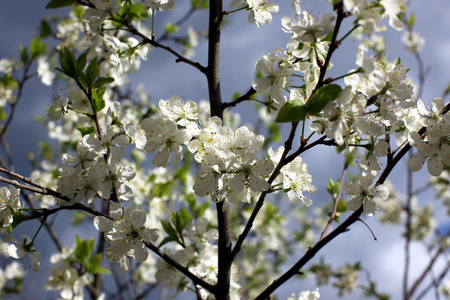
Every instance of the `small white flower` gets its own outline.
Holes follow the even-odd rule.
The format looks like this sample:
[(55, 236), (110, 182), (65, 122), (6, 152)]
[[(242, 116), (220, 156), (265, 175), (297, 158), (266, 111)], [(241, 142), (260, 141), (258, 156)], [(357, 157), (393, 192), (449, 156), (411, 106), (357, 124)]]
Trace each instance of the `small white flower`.
[(367, 176), (359, 177), (357, 182), (344, 182), (343, 190), (345, 194), (349, 195), (349, 199), (346, 205), (349, 210), (354, 211), (358, 210), (362, 204), (365, 213), (370, 216), (374, 215), (378, 210), (376, 202), (387, 199), (389, 192), (387, 187), (383, 185), (374, 185), (373, 182), (374, 177), (366, 175)]
[(18, 211), (22, 206), (22, 205), (19, 199), (20, 191), (21, 190), (10, 184), (8, 188), (4, 187), (0, 187), (0, 223), (4, 228), (12, 224), (13, 220), (12, 212)]
[(25, 267), (32, 269), (35, 272), (39, 271), (41, 254), (40, 252), (33, 248), (33, 243), (30, 238), (26, 235), (22, 235), (25, 241), (20, 242), (13, 237), (9, 235), (4, 238), (4, 241), (12, 244), (8, 246), (7, 251), (8, 255), (16, 259), (20, 259)]
[(176, 122), (160, 116), (156, 118), (147, 118), (142, 121), (141, 126), (146, 133), (146, 143), (144, 147), (145, 152), (150, 154), (156, 151), (159, 151), (152, 161), (153, 165), (159, 167), (165, 167), (169, 166), (171, 154), (175, 156), (176, 161), (180, 162), (183, 156), (181, 145), (185, 145), (193, 138), (186, 129), (178, 129), (178, 126)]
[(265, 23), (272, 23), (272, 15), (271, 13), (279, 11), (279, 6), (272, 2), (268, 2), (267, 0), (246, 0), (250, 10), (252, 10), (247, 20), (251, 23), (256, 23), (257, 26), (260, 27)]
[(159, 234), (157, 229), (150, 229), (145, 227), (146, 215), (141, 209), (133, 207), (127, 207), (124, 211), (120, 204), (113, 202), (110, 209), (113, 220), (105, 219), (107, 218), (97, 216), (94, 220), (94, 225), (97, 230), (104, 232), (105, 238), (110, 245), (110, 258), (113, 259), (121, 258), (125, 255), (132, 257), (141, 262), (147, 260), (148, 254), (144, 242), (153, 242), (157, 240)]

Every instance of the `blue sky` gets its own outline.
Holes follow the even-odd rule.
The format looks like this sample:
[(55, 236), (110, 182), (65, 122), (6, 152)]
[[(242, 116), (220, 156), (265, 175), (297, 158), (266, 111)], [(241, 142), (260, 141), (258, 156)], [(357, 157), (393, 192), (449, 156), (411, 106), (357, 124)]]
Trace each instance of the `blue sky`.
[[(264, 25), (260, 30), (255, 25), (247, 23), (247, 13), (244, 12), (230, 16), (231, 25), (224, 28), (222, 38), (222, 88), (224, 100), (227, 101), (235, 91), (246, 92), (250, 86), (255, 74), (254, 65), (259, 58), (275, 49), (284, 47), (289, 35), (281, 31), (281, 17), (292, 14), (289, 5), (281, 6), (291, 1), (273, 1), (280, 4), (280, 12), (274, 15), (273, 23)], [(375, 219), (366, 219), (379, 239), (375, 243), (363, 224), (355, 224), (350, 232), (338, 238), (318, 256), (336, 256), (339, 263), (348, 258), (353, 262), (360, 259), (369, 265), (373, 278), (385, 279), (380, 281), (381, 290), (399, 295), (400, 289), (396, 281), (401, 274), (401, 266), (398, 262), (402, 256), (402, 244), (398, 242), (400, 232), (378, 225)], [(450, 59), (448, 58), (450, 46), (450, 19), (447, 15), (450, 11), (450, 0), (437, 0), (421, 1), (411, 1), (410, 10), (416, 17), (416, 28), (427, 40), (421, 55), (428, 72), (422, 99), (428, 101), (441, 95), (450, 80)], [(167, 99), (174, 95), (197, 101), (208, 98), (204, 75), (184, 64), (176, 64), (173, 56), (156, 49), (150, 55), (138, 75), (131, 77), (134, 83), (144, 83), (153, 100)], [(51, 101), (52, 88), (42, 86), (38, 79), (32, 79), (26, 87), (18, 108), (19, 112), (8, 136), (11, 149), (15, 155), (16, 170), (24, 175), (28, 175), (31, 170), (25, 159), (27, 153), (36, 149), (36, 144), (39, 139), (45, 139), (45, 132), (41, 125), (36, 125), (33, 120), (36, 115), (44, 114), (46, 105)], [(0, 50), (0, 57), (18, 57), (18, 45), (27, 45), (36, 34), (41, 17), (60, 13), (65, 10), (48, 11), (44, 9), (46, 1), (26, 0), (15, 1), (7, 0), (0, 0), (0, 17), (2, 46)], [(325, 150), (320, 152), (320, 160), (311, 154), (305, 155), (304, 160), (313, 176), (315, 185), (322, 188), (327, 181), (327, 176), (338, 175), (341, 164), (336, 164), (332, 151)], [(390, 28), (387, 35), (388, 59), (395, 60), (401, 55), (403, 64), (411, 69), (409, 75), (413, 80), (417, 81), (417, 65), (412, 55), (405, 51), (400, 40), (403, 33)], [(335, 54), (335, 75), (341, 74), (350, 68), (354, 68), (355, 55), (354, 43), (339, 48)], [(301, 7), (317, 16), (331, 11), (331, 6), (324, 0), (305, 0)], [(285, 292), (279, 293), (282, 298), (295, 290), (314, 289), (314, 284), (310, 282), (298, 287), (293, 283), (289, 283)], [(194, 58), (204, 64), (206, 60), (206, 43), (201, 41)], [(168, 14), (160, 14), (161, 20), (178, 19), (186, 12), (181, 9), (176, 9)], [(206, 14), (202, 14), (195, 22), (196, 29), (205, 27), (207, 23)], [(399, 170), (395, 175), (398, 184), (404, 184), (403, 171)], [(421, 173), (415, 176), (418, 187), (426, 177)], [(420, 267), (426, 260), (417, 260), (414, 268)], [(414, 251), (418, 256), (423, 255), (418, 246)], [(356, 246), (350, 250), (347, 245), (351, 243)], [(178, 0), (177, 5), (182, 7), (182, 1)], [(446, 220), (445, 215), (441, 213), (442, 221)], [(330, 175), (330, 169), (336, 170)], [(405, 164), (398, 166), (404, 169)]]

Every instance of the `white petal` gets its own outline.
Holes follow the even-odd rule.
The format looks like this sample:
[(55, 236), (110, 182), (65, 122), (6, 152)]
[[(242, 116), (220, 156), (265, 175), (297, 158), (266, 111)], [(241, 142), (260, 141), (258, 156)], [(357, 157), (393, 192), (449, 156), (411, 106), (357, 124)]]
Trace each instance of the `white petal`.
[(233, 191), (238, 192), (242, 191), (246, 182), (246, 180), (243, 173), (238, 173), (240, 174), (237, 174), (229, 180), (228, 180), (227, 184)]
[(354, 211), (358, 210), (360, 208), (361, 204), (361, 198), (357, 197), (355, 197), (353, 198), (348, 200), (346, 204), (346, 206), (349, 210)]
[(427, 162), (427, 168), (430, 175), (435, 176), (439, 176), (442, 172), (443, 168), (443, 164), (441, 160), (439, 159), (434, 155), (432, 156), (430, 156)]
[(410, 171), (415, 172), (419, 171), (422, 167), (427, 157), (423, 154), (419, 152), (420, 153), (418, 153), (414, 155), (409, 159), (407, 164)]
[(166, 167), (169, 165), (170, 159), (170, 152), (167, 148), (163, 148), (165, 149), (160, 150), (158, 154), (156, 155), (152, 161), (153, 165), (157, 167)]
[(105, 217), (97, 216), (94, 218), (93, 224), (94, 222), (94, 226), (98, 231), (105, 232), (109, 231), (113, 228), (112, 227), (113, 222)]
[(264, 179), (255, 175), (251, 174), (249, 176), (249, 183), (250, 187), (254, 192), (258, 192), (266, 190), (268, 190), (270, 186), (268, 182)]
[(370, 216), (374, 215), (378, 210), (378, 208), (374, 202), (375, 201), (367, 200), (366, 200), (363, 205), (363, 207), (364, 213)]

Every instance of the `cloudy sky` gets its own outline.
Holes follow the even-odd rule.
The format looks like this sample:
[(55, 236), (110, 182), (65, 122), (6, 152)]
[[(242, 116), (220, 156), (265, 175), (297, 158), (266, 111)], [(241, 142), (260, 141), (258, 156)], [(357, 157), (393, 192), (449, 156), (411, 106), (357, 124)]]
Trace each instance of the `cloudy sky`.
[[(292, 14), (289, 1), (276, 1), (280, 6), (280, 12), (274, 15), (273, 23), (264, 25), (261, 29), (247, 22), (247, 13), (243, 12), (229, 16), (231, 24), (224, 28), (222, 39), (222, 60), (221, 67), (223, 97), (226, 102), (237, 91), (246, 92), (250, 86), (255, 74), (254, 67), (255, 63), (261, 56), (279, 48), (283, 48), (289, 36), (281, 30), (281, 17)], [(376, 223), (375, 219), (365, 218), (377, 235), (378, 241), (374, 242), (371, 236), (363, 225), (355, 223), (350, 232), (338, 238), (318, 256), (336, 256), (341, 263), (345, 258), (353, 263), (361, 259), (372, 272), (373, 279), (380, 279), (380, 290), (399, 296), (401, 291), (398, 281), (402, 273), (402, 246), (399, 231), (391, 228), (387, 230)], [(427, 41), (421, 54), (427, 71), (426, 82), (422, 97), (426, 102), (440, 96), (450, 80), (450, 36), (448, 32), (450, 25), (450, 0), (435, 0), (423, 1), (410, 1), (410, 12), (416, 15), (416, 28)], [(185, 64), (175, 64), (174, 57), (157, 49), (151, 53), (138, 76), (132, 76), (133, 83), (143, 83), (154, 100), (167, 99), (174, 95), (195, 100), (207, 99), (207, 89), (204, 76)], [(31, 170), (25, 159), (27, 153), (34, 151), (37, 141), (45, 138), (45, 132), (41, 126), (34, 123), (34, 116), (44, 114), (46, 105), (51, 101), (52, 88), (42, 86), (37, 78), (28, 83), (18, 108), (20, 112), (15, 121), (8, 136), (8, 141), (15, 156), (16, 170), (24, 175), (28, 175)], [(42, 17), (65, 12), (66, 10), (49, 11), (44, 9), (46, 1), (26, 0), (0, 0), (0, 36), (2, 43), (0, 50), (0, 57), (18, 57), (18, 45), (27, 45), (37, 33), (37, 29)], [(341, 165), (334, 162), (333, 152), (320, 151), (320, 160), (311, 154), (305, 155), (304, 160), (313, 176), (315, 185), (320, 188), (326, 184), (328, 176), (338, 176)], [(409, 75), (412, 80), (417, 82), (417, 64), (413, 56), (405, 51), (400, 39), (403, 34), (390, 28), (387, 35), (388, 59), (395, 60), (401, 55), (403, 64), (411, 69)], [(340, 74), (355, 66), (354, 42), (339, 48), (334, 56), (335, 74)], [(331, 7), (323, 0), (304, 0), (301, 7), (317, 17), (331, 11)], [(176, 8), (168, 14), (161, 14), (161, 21), (177, 20), (185, 13), (183, 1), (178, 0)], [(297, 282), (288, 284), (286, 289), (278, 294), (283, 298), (292, 292), (315, 288), (314, 283), (310, 281), (300, 287)], [(201, 41), (193, 59), (203, 64), (206, 62), (206, 43)], [(194, 25), (196, 29), (207, 28), (207, 14), (199, 13), (195, 18)], [(414, 268), (419, 269), (425, 263), (424, 259), (415, 261)], [(398, 184), (404, 186), (403, 174), (398, 170)], [(415, 183), (420, 186), (425, 177), (419, 174)], [(425, 257), (418, 246), (414, 250), (415, 255)], [(328, 299), (329, 292), (324, 288), (323, 299)], [(354, 245), (350, 250), (348, 244)]]

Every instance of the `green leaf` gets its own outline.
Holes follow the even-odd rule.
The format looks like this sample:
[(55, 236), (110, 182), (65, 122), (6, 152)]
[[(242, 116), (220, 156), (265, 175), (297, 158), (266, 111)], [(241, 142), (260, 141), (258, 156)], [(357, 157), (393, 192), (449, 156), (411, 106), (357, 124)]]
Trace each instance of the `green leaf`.
[(78, 78), (80, 82), (85, 89), (88, 89), (88, 82), (86, 74), (82, 72), (81, 71), (78, 75)]
[(86, 70), (87, 82), (88, 88), (90, 88), (92, 87), (94, 83), (96, 78), (99, 76), (100, 72), (99, 64), (98, 63), (97, 58), (94, 58), (89, 65)]
[(339, 181), (335, 182), (330, 178), (329, 177), (329, 181), (327, 186), (327, 190), (330, 195), (335, 196), (339, 193), (340, 186), (340, 182)]
[(167, 23), (165, 26), (165, 32), (168, 34), (170, 34), (178, 32), (179, 27), (176, 24), (172, 23)]
[(99, 88), (104, 86), (110, 83), (114, 82), (115, 79), (112, 77), (107, 76), (103, 76), (103, 77), (98, 78), (95, 82), (93, 86), (95, 88)]
[(102, 255), (103, 254), (99, 253), (90, 258), (88, 262), (86, 264), (86, 271), (87, 273), (96, 274), (100, 273), (105, 274), (110, 274), (110, 273), (109, 269), (103, 268), (101, 267)]
[(7, 118), (7, 114), (4, 112), (3, 107), (0, 107), (0, 121), (2, 121), (6, 119)]
[(19, 48), (21, 56), (21, 60), (24, 65), (26, 65), (28, 61), (29, 57), (27, 48), (22, 46), (19, 46)]
[[(23, 215), (21, 211), (18, 211), (13, 213), (13, 221), (10, 227), (11, 231), (18, 226), (18, 225), (27, 220), (27, 217), (24, 215)], [(10, 232), (8, 228), (8, 230), (8, 235)], [(2, 221), (3, 223), (3, 220)]]
[(74, 0), (51, 0), (47, 5), (45, 8), (48, 9), (53, 9), (65, 7), (73, 5), (73, 4), (77, 2)]
[(147, 19), (149, 16), (148, 10), (146, 6), (142, 4), (138, 3), (134, 3), (136, 4), (128, 5), (127, 8), (126, 12), (128, 19), (129, 17), (130, 21), (137, 18), (138, 19)]
[(97, 113), (101, 111), (105, 106), (105, 100), (104, 102), (103, 97), (105, 90), (105, 88), (104, 87), (96, 89), (92, 88), (92, 108), (94, 113)]
[(346, 205), (346, 201), (342, 200), (341, 199), (338, 203), (337, 208), (337, 213), (341, 214), (345, 212), (346, 212), (347, 208)]
[(76, 5), (72, 7), (72, 11), (75, 17), (80, 21), (82, 21), (84, 12), (85, 10), (83, 6), (81, 5)]
[(69, 50), (65, 47), (64, 50), (59, 52), (59, 62), (62, 69), (56, 68), (59, 71), (70, 77), (75, 79), (76, 75), (76, 59), (74, 54)]
[(342, 90), (341, 86), (334, 84), (330, 84), (332, 85), (328, 85), (318, 88), (310, 98), (305, 105), (306, 113), (307, 115), (318, 116), (328, 103), (336, 99), (338, 95)]
[(87, 63), (87, 51), (83, 53), (82, 53), (78, 58), (76, 62), (76, 66), (77, 74), (79, 75), (84, 69)]
[(90, 243), (87, 242), (89, 241), (83, 241), (77, 234), (76, 239), (76, 243), (75, 250), (74, 252), (75, 256), (80, 263), (82, 263), (86, 262), (90, 255), (91, 255), (93, 248), (90, 247)]
[(179, 234), (181, 234), (185, 227), (188, 221), (191, 220), (191, 216), (188, 210), (183, 208), (179, 210), (180, 211), (172, 215), (172, 219), (174, 223), (175, 227), (175, 228)]
[(36, 36), (32, 41), (30, 45), (30, 51), (32, 59), (34, 59), (45, 54), (46, 50), (46, 43), (42, 43), (39, 36)]
[(81, 127), (75, 128), (81, 133), (83, 137), (86, 135), (91, 135), (95, 134), (95, 127), (93, 126), (89, 127)]
[(280, 123), (289, 122), (293, 122), (305, 120), (306, 116), (306, 109), (304, 103), (303, 105), (303, 100), (299, 99), (294, 99), (296, 100), (289, 101), (283, 105), (280, 109), (276, 118), (276, 122)]
[(165, 244), (172, 241), (178, 241), (178, 236), (176, 230), (170, 222), (166, 221), (161, 221), (162, 226), (164, 230), (168, 235), (168, 237), (164, 238), (164, 239), (159, 246), (160, 247)]
[(52, 30), (50, 23), (46, 20), (41, 20), (41, 23), (39, 29), (39, 34), (41, 38), (45, 38), (51, 36), (53, 31)]
[(411, 14), (406, 22), (407, 26), (410, 27), (414, 27), (415, 23), (415, 18), (414, 14)]
[(207, 0), (192, 0), (191, 2), (193, 7), (196, 8), (204, 9), (208, 9), (209, 7), (209, 1)]

